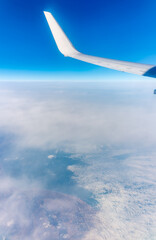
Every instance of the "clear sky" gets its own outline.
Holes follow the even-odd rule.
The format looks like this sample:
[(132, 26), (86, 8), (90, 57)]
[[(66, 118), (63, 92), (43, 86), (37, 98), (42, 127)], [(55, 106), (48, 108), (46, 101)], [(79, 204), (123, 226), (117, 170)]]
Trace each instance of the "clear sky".
[(115, 71), (99, 67), (68, 58), (64, 58), (59, 52), (56, 46), (43, 13), (44, 10), (51, 11), (54, 16), (66, 33), (76, 48), (86, 54), (123, 60), (139, 62), (152, 64), (156, 64), (156, 33), (155, 29), (156, 19), (156, 0), (112, 0), (78, 0), (80, 1), (67, 0), (0, 0), (0, 72), (17, 71), (39, 72), (46, 73), (64, 75), (81, 73), (90, 76), (96, 74), (104, 76), (119, 76), (124, 74)]

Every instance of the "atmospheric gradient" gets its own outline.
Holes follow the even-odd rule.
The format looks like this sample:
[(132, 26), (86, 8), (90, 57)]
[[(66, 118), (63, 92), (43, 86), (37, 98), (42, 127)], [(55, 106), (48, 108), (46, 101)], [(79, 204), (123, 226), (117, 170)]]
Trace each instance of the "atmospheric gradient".
[(91, 1), (51, 0), (37, 1), (1, 0), (0, 5), (0, 27), (1, 31), (0, 44), (0, 240), (52, 240), (126, 240), (156, 240), (156, 125), (156, 96), (153, 92), (156, 87), (155, 79), (110, 70), (65, 57), (59, 53), (45, 18), (43, 11), (50, 11), (54, 16), (76, 48), (84, 53), (96, 56), (148, 64), (156, 64), (155, 27), (155, 14), (156, 4), (155, 0), (135, 1)]

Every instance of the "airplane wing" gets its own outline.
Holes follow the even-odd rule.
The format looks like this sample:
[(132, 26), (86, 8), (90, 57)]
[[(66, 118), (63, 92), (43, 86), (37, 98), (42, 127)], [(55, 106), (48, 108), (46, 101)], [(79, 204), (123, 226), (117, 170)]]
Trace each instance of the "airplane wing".
[(154, 65), (138, 63), (129, 62), (127, 61), (123, 61), (105, 58), (97, 57), (84, 54), (76, 50), (59, 25), (54, 18), (50, 12), (45, 12), (44, 10), (44, 13), (52, 33), (56, 43), (59, 50), (64, 56), (69, 57), (93, 64), (112, 69), (125, 72), (156, 78), (156, 66)]

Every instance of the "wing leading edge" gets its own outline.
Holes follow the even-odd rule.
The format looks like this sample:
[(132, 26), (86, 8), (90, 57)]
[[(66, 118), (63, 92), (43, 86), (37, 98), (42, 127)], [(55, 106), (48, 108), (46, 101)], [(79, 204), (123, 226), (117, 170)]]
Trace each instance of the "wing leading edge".
[(105, 58), (97, 57), (84, 54), (76, 50), (59, 25), (54, 18), (50, 12), (44, 12), (46, 18), (54, 38), (57, 46), (59, 50), (64, 56), (69, 57), (83, 61), (89, 63), (108, 68), (120, 71), (136, 74), (156, 78), (156, 66), (154, 65), (146, 64), (136, 63), (125, 61), (116, 60)]

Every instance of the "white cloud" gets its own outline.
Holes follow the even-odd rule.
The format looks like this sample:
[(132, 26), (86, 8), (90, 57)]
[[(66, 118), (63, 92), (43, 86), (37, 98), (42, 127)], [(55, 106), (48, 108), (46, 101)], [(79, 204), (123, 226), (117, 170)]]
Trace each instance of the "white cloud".
[[(96, 239), (101, 240), (106, 239), (112, 240), (125, 239), (129, 240), (134, 239), (141, 240), (154, 238), (156, 234), (153, 226), (156, 224), (154, 200), (155, 186), (155, 166), (156, 130), (155, 126), (156, 118), (156, 111), (155, 96), (152, 95), (153, 89), (149, 89), (146, 93), (146, 87), (135, 89), (135, 85), (129, 89), (130, 82), (127, 87), (118, 87), (110, 88), (108, 83), (99, 85), (87, 83), (87, 87), (78, 85), (78, 90), (74, 87), (62, 85), (51, 85), (44, 91), (43, 87), (41, 92), (33, 90), (32, 92), (27, 88), (20, 91), (15, 86), (14, 90), (0, 90), (0, 131), (14, 135), (16, 146), (20, 148), (49, 149), (62, 150), (71, 153), (76, 157), (83, 156), (82, 161), (84, 165), (77, 166), (76, 163), (67, 167), (68, 170), (73, 172), (73, 177), (79, 186), (90, 191), (93, 195), (98, 204), (99, 211), (92, 215), (94, 226), (85, 233), (83, 240), (89, 240)], [(19, 225), (23, 224), (29, 229), (30, 219), (27, 213), (27, 209), (26, 202), (22, 200), (20, 193), (18, 190), (25, 182), (20, 186), (11, 179), (1, 179), (0, 192), (9, 192), (13, 185), (17, 187), (9, 197), (7, 201), (3, 201), (0, 217), (0, 223), (4, 227), (12, 221), (16, 221)], [(49, 211), (55, 209), (68, 210), (68, 215), (70, 207), (75, 210), (75, 205), (58, 199), (51, 201), (45, 201), (46, 207)], [(44, 232), (40, 225), (33, 230), (30, 239), (51, 239), (50, 233)], [(57, 239), (58, 230), (62, 225), (59, 223), (56, 231), (53, 231), (53, 238)], [(44, 223), (49, 224), (49, 222), (39, 217), (41, 223), (45, 230)], [(120, 162), (121, 156), (128, 153), (132, 154)], [(73, 226), (73, 232), (77, 230), (77, 226)], [(48, 158), (52, 159), (54, 155), (49, 155)], [(22, 204), (21, 212), (17, 211)], [(68, 236), (73, 236), (71, 231)], [(119, 156), (119, 159), (114, 157)]]
[(96, 155), (96, 159), (91, 155), (84, 158), (85, 168), (84, 166), (77, 168), (72, 168), (75, 177), (74, 178), (80, 186), (84, 187), (91, 192), (98, 203), (99, 210), (94, 218), (94, 226), (91, 231), (87, 232), (87, 233), (83, 240), (104, 239), (114, 240), (121, 239), (136, 239), (140, 240), (145, 239), (154, 239), (156, 235), (155, 224), (156, 226), (156, 214), (155, 203), (156, 179), (154, 173), (156, 169), (155, 154), (145, 155), (139, 154), (134, 156), (126, 157), (122, 161), (114, 156), (121, 156), (115, 154), (117, 153), (112, 151), (102, 156), (102, 154)]
[(50, 155), (49, 154), (48, 159), (52, 159), (56, 156), (53, 155)]
[(105, 146), (122, 145), (122, 147), (132, 147), (136, 148), (136, 144), (138, 148), (151, 147), (155, 147), (156, 139), (156, 131), (155, 127), (156, 115), (156, 109), (155, 100), (152, 93), (147, 97), (147, 93), (142, 90), (142, 94), (137, 93), (133, 94), (132, 89), (127, 92), (127, 90), (119, 90), (119, 88), (108, 95), (109, 89), (103, 89), (103, 93), (99, 88), (95, 89), (95, 93), (90, 90), (88, 94), (85, 87), (83, 91), (67, 90), (62, 93), (56, 86), (51, 91), (50, 97), (44, 95), (41, 97), (32, 93), (25, 93), (23, 89), (20, 94), (16, 89), (15, 91), (1, 89), (0, 100), (0, 130), (6, 132), (15, 134), (17, 143), (21, 147), (30, 147), (46, 149), (56, 148), (77, 153), (94, 152)]

